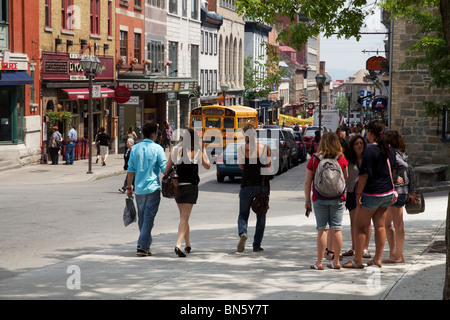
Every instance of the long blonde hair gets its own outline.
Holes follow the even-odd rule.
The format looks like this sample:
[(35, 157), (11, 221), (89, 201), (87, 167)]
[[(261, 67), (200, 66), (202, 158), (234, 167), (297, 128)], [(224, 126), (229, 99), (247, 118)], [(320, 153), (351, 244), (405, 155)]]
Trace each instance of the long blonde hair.
[(322, 154), (325, 158), (334, 158), (343, 155), (343, 152), (342, 147), (339, 140), (337, 136), (334, 132), (326, 132), (322, 135), (318, 149), (318, 154)]

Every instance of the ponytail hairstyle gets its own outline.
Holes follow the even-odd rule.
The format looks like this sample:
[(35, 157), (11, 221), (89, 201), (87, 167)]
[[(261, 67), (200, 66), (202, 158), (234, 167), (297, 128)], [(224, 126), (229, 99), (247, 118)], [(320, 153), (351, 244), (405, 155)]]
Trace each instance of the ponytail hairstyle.
[(380, 151), (383, 156), (387, 159), (389, 157), (390, 153), (389, 143), (388, 138), (384, 132), (384, 127), (382, 124), (375, 120), (373, 120), (367, 125), (366, 130), (371, 132), (373, 134), (374, 138), (374, 142), (376, 142), (380, 148)]
[(402, 136), (399, 132), (394, 130), (395, 131), (390, 131), (386, 132), (386, 135), (388, 139), (388, 141), (391, 147), (402, 152), (405, 152), (406, 150), (406, 145)]

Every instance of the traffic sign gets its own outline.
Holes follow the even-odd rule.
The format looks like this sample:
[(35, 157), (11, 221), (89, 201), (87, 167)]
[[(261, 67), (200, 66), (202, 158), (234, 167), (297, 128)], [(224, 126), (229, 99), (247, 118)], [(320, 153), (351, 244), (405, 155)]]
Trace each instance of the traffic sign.
[(101, 98), (101, 86), (99, 85), (93, 85), (92, 88), (92, 98)]

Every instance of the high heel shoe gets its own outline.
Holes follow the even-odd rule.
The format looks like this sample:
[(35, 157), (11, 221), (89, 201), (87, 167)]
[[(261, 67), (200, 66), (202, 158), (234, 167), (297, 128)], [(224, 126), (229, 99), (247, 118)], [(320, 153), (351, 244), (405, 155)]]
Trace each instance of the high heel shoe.
[(175, 252), (178, 256), (179, 257), (186, 257), (186, 255), (177, 247), (176, 246), (174, 250)]
[(191, 247), (190, 246), (186, 246), (184, 250), (185, 250), (186, 253), (190, 253), (191, 251)]

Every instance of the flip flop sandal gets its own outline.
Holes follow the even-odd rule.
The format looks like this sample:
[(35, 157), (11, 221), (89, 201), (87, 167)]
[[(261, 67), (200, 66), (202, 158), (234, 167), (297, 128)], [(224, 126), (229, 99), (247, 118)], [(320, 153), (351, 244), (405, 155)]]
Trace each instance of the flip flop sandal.
[(317, 266), (317, 263), (312, 264), (314, 265), (310, 265), (310, 269), (320, 270), (324, 270), (323, 264), (322, 266)]
[(333, 269), (341, 269), (341, 266), (339, 265), (334, 265), (334, 262), (331, 262), (327, 264), (327, 267)]
[(352, 256), (354, 255), (354, 251), (353, 249), (349, 249), (349, 250), (342, 254), (342, 256)]
[[(364, 265), (359, 265), (354, 262), (354, 260), (352, 260), (348, 262), (343, 265), (344, 268), (348, 268), (363, 269), (364, 267)], [(347, 265), (350, 263), (351, 263), (351, 265)]]
[(364, 249), (363, 252), (363, 258), (371, 258), (371, 255), (367, 249)]
[(376, 266), (380, 268), (383, 266), (381, 265), (376, 264), (373, 260), (371, 260), (367, 262), (367, 266)]

